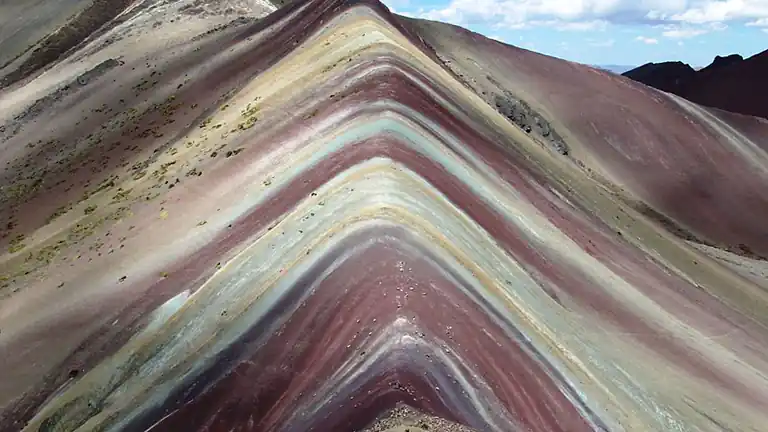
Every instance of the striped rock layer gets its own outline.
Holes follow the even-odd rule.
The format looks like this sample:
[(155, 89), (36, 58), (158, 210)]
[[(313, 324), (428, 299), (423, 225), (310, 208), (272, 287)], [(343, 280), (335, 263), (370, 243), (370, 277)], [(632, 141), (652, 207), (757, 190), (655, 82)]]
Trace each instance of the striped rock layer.
[[(768, 124), (762, 120), (708, 109), (605, 72), (504, 45), (456, 27), (395, 16), (375, 1), (310, 0), (208, 29), (201, 19), (181, 14), (183, 3), (157, 2), (80, 47), (45, 72), (0, 93), (0, 108), (8, 112), (2, 146), (3, 216), (9, 223), (0, 264), (3, 276), (0, 303), (0, 429), (32, 431), (340, 431), (365, 429), (383, 414), (402, 405), (480, 431), (636, 431), (763, 430), (768, 423), (768, 297), (764, 256), (768, 256)], [(112, 57), (111, 69), (40, 109), (25, 123), (16, 113)], [(179, 15), (177, 22), (154, 26), (153, 21)], [(103, 39), (118, 34), (131, 36), (102, 46)]]

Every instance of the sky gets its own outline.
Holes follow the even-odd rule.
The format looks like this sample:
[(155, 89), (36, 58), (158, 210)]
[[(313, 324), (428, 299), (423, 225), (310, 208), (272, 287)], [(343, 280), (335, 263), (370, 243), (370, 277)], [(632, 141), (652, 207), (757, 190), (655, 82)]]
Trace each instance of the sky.
[(650, 62), (680, 60), (695, 67), (709, 65), (716, 55), (741, 54), (744, 58), (768, 49), (768, 0), (423, 0), (382, 0), (390, 9), (399, 14), (456, 24), (503, 42), (546, 54), (582, 63), (596, 65), (640, 65)]

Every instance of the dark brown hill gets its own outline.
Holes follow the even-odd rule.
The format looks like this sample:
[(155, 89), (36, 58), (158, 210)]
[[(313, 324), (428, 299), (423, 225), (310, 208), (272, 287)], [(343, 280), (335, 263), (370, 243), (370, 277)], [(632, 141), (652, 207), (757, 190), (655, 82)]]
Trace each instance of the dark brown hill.
[(712, 64), (696, 72), (688, 65), (680, 62), (650, 63), (627, 72), (623, 75), (641, 83), (678, 95), (696, 103), (737, 113), (768, 118), (768, 100), (765, 96), (768, 92), (768, 50), (745, 59), (736, 54), (724, 57), (717, 56)]
[(655, 88), (668, 92), (679, 94), (683, 89), (684, 85), (690, 82), (697, 73), (690, 65), (678, 61), (676, 62), (649, 63), (626, 72), (623, 75), (634, 80)]

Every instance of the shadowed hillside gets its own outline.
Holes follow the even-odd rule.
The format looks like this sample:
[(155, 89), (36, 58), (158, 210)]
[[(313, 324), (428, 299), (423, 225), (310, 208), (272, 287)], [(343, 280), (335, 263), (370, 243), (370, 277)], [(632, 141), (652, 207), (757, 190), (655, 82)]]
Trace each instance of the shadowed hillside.
[(650, 63), (624, 73), (623, 75), (641, 83), (675, 94), (698, 104), (737, 113), (768, 118), (768, 98), (764, 97), (768, 92), (768, 50), (747, 59), (735, 54), (724, 57), (717, 56), (711, 64), (696, 72), (689, 66), (680, 62)]
[(649, 63), (639, 67), (623, 73), (623, 75), (639, 82), (664, 91), (679, 94), (683, 93), (690, 82), (697, 73), (691, 66), (681, 62), (665, 62), (663, 63)]

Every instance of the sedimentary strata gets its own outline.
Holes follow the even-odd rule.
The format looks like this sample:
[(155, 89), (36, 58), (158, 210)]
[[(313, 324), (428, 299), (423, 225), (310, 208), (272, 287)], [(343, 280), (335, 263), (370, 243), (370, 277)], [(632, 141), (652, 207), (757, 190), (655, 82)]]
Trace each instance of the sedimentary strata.
[[(120, 51), (120, 62), (43, 110), (2, 144), (3, 211), (0, 318), (0, 382), (0, 429), (34, 431), (146, 430), (336, 431), (431, 426), (480, 431), (675, 430), (760, 430), (768, 421), (764, 408), (768, 403), (768, 294), (742, 264), (768, 251), (760, 222), (768, 213), (764, 150), (756, 142), (768, 132), (765, 124), (705, 109), (608, 73), (510, 47), (451, 26), (400, 18), (375, 1), (314, 0), (296, 3), (237, 22), (213, 6), (203, 14), (179, 13), (203, 7), (200, 2), (170, 3), (119, 24), (114, 30), (144, 34), (141, 42), (125, 38), (103, 46), (111, 29), (82, 49), (105, 46), (83, 64), (61, 62), (25, 87), (0, 93), (0, 107), (11, 117)], [(496, 94), (513, 97), (538, 129), (528, 131), (493, 102)], [(742, 243), (756, 256), (727, 261), (727, 246)], [(406, 405), (420, 414), (382, 416)], [(553, 149), (543, 138), (556, 137), (568, 151)], [(167, 12), (175, 21), (154, 25)]]

